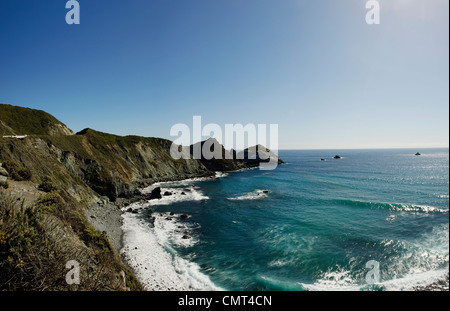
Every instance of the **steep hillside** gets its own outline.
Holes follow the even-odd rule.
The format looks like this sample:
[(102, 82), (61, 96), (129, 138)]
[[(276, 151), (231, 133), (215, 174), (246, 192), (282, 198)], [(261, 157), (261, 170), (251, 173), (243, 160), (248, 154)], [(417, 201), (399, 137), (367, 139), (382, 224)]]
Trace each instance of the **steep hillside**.
[[(92, 227), (85, 215), (85, 208), (98, 201), (100, 196), (88, 186), (82, 179), (68, 171), (58, 157), (59, 151), (47, 144), (42, 138), (29, 136), (24, 139), (0, 138), (0, 162), (3, 169), (2, 173), (9, 177), (0, 189), (0, 290), (110, 290), (141, 289), (131, 270), (124, 265), (109, 241), (108, 236)], [(64, 264), (71, 260), (77, 260), (81, 267), (81, 276), (82, 282), (78, 285), (70, 285), (66, 283), (65, 276), (68, 271)]]
[(73, 134), (71, 130), (67, 128), (64, 124), (51, 115), (43, 111), (3, 104), (0, 104), (0, 136), (9, 135), (44, 135), (48, 134), (53, 135), (69, 135)]
[[(133, 201), (145, 198), (138, 189), (156, 182), (179, 180), (196, 177), (214, 176), (216, 171), (229, 171), (256, 166), (259, 162), (231, 159), (232, 155), (213, 139), (202, 142), (198, 146), (209, 148), (215, 144), (223, 159), (195, 159), (187, 153), (188, 159), (175, 160), (170, 156), (171, 140), (133, 136), (118, 136), (87, 129), (75, 134), (54, 117), (43, 111), (0, 104), (0, 290), (58, 289), (109, 290), (142, 289), (131, 271), (122, 262), (117, 252), (120, 247), (120, 208)], [(83, 273), (86, 282), (76, 287), (68, 286), (63, 279), (65, 270), (61, 263), (76, 257), (84, 268)], [(102, 229), (102, 222), (115, 223), (109, 231)], [(29, 135), (21, 138), (3, 136)], [(96, 220), (100, 213), (103, 218)]]
[(102, 196), (107, 196), (113, 201), (119, 198), (131, 198), (136, 192), (137, 187), (161, 181), (177, 180), (201, 176), (210, 176), (214, 174), (205, 167), (201, 162), (194, 160), (174, 160), (170, 155), (171, 141), (158, 138), (147, 138), (135, 136), (128, 136), (124, 137), (103, 133), (90, 129), (85, 129), (75, 135), (68, 137), (46, 135), (41, 138), (64, 166), (70, 174), (84, 181), (89, 187)]

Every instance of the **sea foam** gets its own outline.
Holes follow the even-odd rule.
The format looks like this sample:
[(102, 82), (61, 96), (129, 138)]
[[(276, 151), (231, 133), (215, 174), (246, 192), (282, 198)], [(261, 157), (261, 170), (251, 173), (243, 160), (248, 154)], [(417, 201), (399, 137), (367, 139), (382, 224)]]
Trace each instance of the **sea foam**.
[(268, 192), (267, 190), (257, 189), (257, 190), (247, 193), (241, 195), (236, 197), (231, 197), (227, 199), (229, 200), (254, 200), (266, 198), (268, 197)]
[[(197, 290), (221, 290), (209, 278), (206, 274), (202, 273), (200, 266), (179, 256), (173, 245), (180, 247), (191, 247), (198, 241), (192, 233), (198, 224), (188, 224), (184, 219), (190, 216), (177, 214), (153, 212), (149, 217), (153, 217), (153, 225), (139, 213), (123, 213), (123, 247), (120, 253), (124, 258), (146, 290), (161, 290), (165, 291), (174, 290), (180, 291)], [(183, 181), (175, 183), (160, 183), (144, 189), (143, 193), (150, 192), (155, 186), (174, 186), (161, 188), (162, 192), (172, 192), (172, 195), (164, 196), (160, 199), (149, 200), (145, 202), (132, 204), (125, 209), (140, 210), (156, 205), (168, 205), (175, 202), (205, 200), (210, 199), (202, 193), (200, 189), (189, 185), (192, 181), (187, 182)], [(174, 187), (182, 184), (187, 187)]]
[(355, 271), (364, 269), (364, 265), (359, 265), (353, 264), (350, 270), (340, 267), (328, 271), (324, 273), (312, 284), (302, 283), (298, 283), (304, 289), (314, 291), (349, 291), (372, 290), (399, 291), (411, 291), (418, 287), (426, 286), (445, 279), (448, 274), (449, 256), (449, 225), (447, 224), (440, 227), (436, 228), (430, 233), (424, 234), (412, 242), (402, 242), (390, 240), (386, 240), (382, 242), (383, 246), (397, 248), (404, 247), (406, 251), (402, 252), (395, 261), (387, 266), (380, 262), (381, 279), (379, 283), (375, 284), (367, 284), (364, 280), (364, 276), (366, 271), (362, 273), (355, 273)]

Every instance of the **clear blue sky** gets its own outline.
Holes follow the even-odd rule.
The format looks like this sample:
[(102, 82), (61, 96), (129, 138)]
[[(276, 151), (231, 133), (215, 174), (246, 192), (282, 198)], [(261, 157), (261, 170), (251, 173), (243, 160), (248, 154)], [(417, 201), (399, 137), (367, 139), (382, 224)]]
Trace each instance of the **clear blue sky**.
[(0, 102), (44, 110), (52, 114), (76, 132), (88, 127), (102, 131), (122, 135), (132, 134), (170, 138), (170, 127), (176, 123), (191, 124), (193, 115), (201, 115), (204, 123), (255, 123), (279, 123), (280, 149), (414, 147), (449, 146), (449, 0), (381, 0), (381, 25), (365, 24), (366, 0), (131, 0), (127, 1), (79, 0), (81, 8), (81, 25), (65, 24), (65, 0), (0, 0)]

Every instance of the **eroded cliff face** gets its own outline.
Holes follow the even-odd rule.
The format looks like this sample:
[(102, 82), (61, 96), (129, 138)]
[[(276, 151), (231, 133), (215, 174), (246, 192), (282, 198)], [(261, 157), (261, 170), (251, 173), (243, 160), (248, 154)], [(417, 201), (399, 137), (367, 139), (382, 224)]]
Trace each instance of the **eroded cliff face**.
[[(194, 159), (191, 153), (187, 152), (186, 159), (175, 160), (170, 156), (171, 140), (133, 136), (117, 136), (86, 129), (76, 134), (52, 116), (42, 111), (0, 104), (0, 189), (0, 203), (1, 229), (11, 233), (18, 228), (28, 228), (32, 238), (25, 248), (13, 247), (6, 252), (0, 252), (0, 289), (19, 290), (36, 290), (43, 289), (56, 290), (73, 289), (64, 282), (65, 262), (82, 253), (90, 255), (78, 258), (85, 269), (86, 282), (75, 289), (86, 290), (110, 290), (143, 289), (132, 273), (121, 261), (116, 251), (120, 248), (120, 206), (141, 197), (139, 189), (155, 182), (180, 180), (189, 178), (212, 176), (218, 171), (230, 171), (254, 166), (258, 164), (234, 159)], [(108, 220), (113, 223), (110, 232), (105, 231), (92, 220), (98, 219), (104, 222)], [(21, 211), (28, 217), (10, 217)], [(223, 155), (227, 152), (221, 145), (217, 148)], [(51, 242), (52, 254), (41, 251), (49, 248)], [(23, 245), (23, 241), (19, 239), (17, 245)], [(22, 270), (21, 265), (27, 265)], [(95, 279), (88, 278), (96, 275)], [(42, 262), (47, 264), (38, 266)]]
[[(107, 196), (111, 201), (115, 201), (119, 198), (130, 198), (138, 193), (137, 189), (152, 183), (161, 181), (178, 180), (202, 176), (210, 176), (215, 174), (206, 168), (200, 161), (192, 159), (173, 160), (170, 155), (171, 141), (156, 138), (124, 137), (111, 135), (90, 130), (86, 130), (69, 138), (63, 138), (56, 136), (47, 136), (39, 138), (46, 142), (48, 148), (57, 161), (61, 163), (70, 175), (82, 181), (90, 188), (101, 196)], [(41, 151), (46, 152), (44, 147)]]
[[(96, 195), (83, 181), (66, 169), (58, 156), (61, 151), (51, 147), (42, 139), (38, 137), (29, 136), (24, 139), (6, 138), (1, 139), (0, 144), (0, 158), (3, 163), (7, 163), (16, 167), (21, 168), (30, 172), (30, 181), (37, 185), (47, 178), (53, 183), (71, 195), (76, 201), (92, 201)], [(11, 175), (9, 179), (15, 179)]]
[(32, 171), (33, 181), (39, 184), (46, 176), (54, 183), (63, 187), (78, 200), (83, 200), (87, 197), (106, 196), (113, 202), (118, 198), (130, 198), (135, 195), (137, 188), (159, 181), (178, 180), (201, 176), (209, 176), (214, 175), (200, 161), (192, 159), (184, 160), (174, 160), (170, 158), (168, 142), (150, 145), (145, 142), (139, 142), (126, 146), (116, 143), (111, 143), (100, 147), (92, 144), (85, 137), (76, 135), (71, 139), (81, 143), (77, 146), (67, 143), (59, 145), (57, 137), (28, 137), (22, 140), (14, 139), (5, 140), (0, 147), (0, 158), (4, 162), (13, 162)]
[[(178, 180), (195, 177), (212, 176), (215, 171), (230, 171), (257, 166), (260, 161), (237, 160), (214, 139), (209, 139), (191, 146), (187, 159), (174, 160), (170, 155), (171, 141), (164, 139), (133, 136), (118, 136), (87, 129), (75, 134), (61, 122), (46, 112), (22, 107), (0, 104), (0, 161), (9, 161), (14, 165), (32, 171), (33, 181), (40, 184), (45, 178), (63, 188), (78, 201), (90, 201), (99, 196), (106, 196), (112, 201), (122, 198), (129, 199), (138, 193), (137, 188), (156, 182)], [(206, 159), (202, 156), (195, 160), (192, 152), (196, 146), (202, 148), (204, 144), (217, 146), (218, 158)]]
[[(187, 159), (173, 159), (170, 154), (171, 141), (158, 138), (149, 138), (133, 136), (119, 136), (103, 133), (90, 129), (86, 129), (75, 135), (49, 135), (29, 136), (23, 139), (3, 138), (0, 148), (0, 160), (13, 162), (32, 171), (35, 182), (39, 183), (45, 178), (49, 178), (54, 183), (63, 187), (70, 194), (79, 201), (84, 200), (93, 200), (99, 196), (106, 196), (113, 202), (120, 198), (129, 199), (139, 194), (138, 188), (144, 187), (155, 182), (180, 180), (189, 178), (211, 176), (217, 171), (230, 171), (258, 166), (260, 159), (246, 159), (242, 160), (230, 159), (230, 154), (226, 155), (227, 151), (219, 144), (218, 151), (223, 155), (221, 159), (207, 159), (203, 157), (194, 160), (193, 145)], [(197, 143), (203, 145), (211, 140)], [(279, 159), (279, 163), (284, 163)]]
[[(7, 189), (0, 189), (0, 232), (7, 242), (0, 252), (0, 290), (138, 290), (142, 289), (131, 270), (122, 263), (116, 249), (111, 245), (107, 234), (97, 230), (89, 223), (85, 213), (86, 207), (99, 202), (100, 194), (90, 187), (88, 181), (89, 173), (101, 171), (102, 167), (96, 160), (81, 157), (73, 152), (58, 148), (39, 136), (29, 136), (23, 139), (9, 138), (0, 138), (0, 161), (7, 177)], [(81, 282), (78, 286), (65, 283), (66, 262), (76, 260), (81, 266)], [(119, 222), (115, 230), (120, 230)], [(20, 238), (25, 233), (26, 239)]]
[[(0, 160), (3, 176), (9, 180), (8, 190), (0, 189), (0, 219), (4, 215), (12, 215), (11, 210), (19, 210), (23, 201), (32, 215), (43, 215), (29, 221), (24, 217), (26, 222), (15, 225), (12, 221), (5, 221), (12, 226), (6, 228), (8, 232), (22, 226), (31, 227), (34, 233), (30, 243), (17, 254), (9, 250), (4, 254), (0, 252), (0, 290), (67, 290), (112, 290), (143, 289), (131, 270), (124, 265), (117, 253), (120, 247), (120, 215), (121, 211), (117, 208), (141, 195), (138, 188), (159, 181), (177, 180), (201, 176), (211, 176), (215, 173), (207, 169), (200, 160), (188, 159), (175, 160), (170, 157), (170, 141), (154, 138), (126, 137), (115, 136), (90, 130), (74, 135), (50, 135), (30, 136), (20, 139), (9, 137), (0, 139)], [(83, 268), (81, 285), (75, 288), (64, 282), (66, 260), (77, 260)], [(96, 225), (95, 220), (115, 222), (109, 232)], [(9, 265), (11, 258), (21, 264), (22, 260), (28, 273), (24, 276), (17, 265)], [(39, 250), (48, 248), (50, 242), (53, 256)], [(35, 266), (40, 262), (46, 262), (40, 266)]]

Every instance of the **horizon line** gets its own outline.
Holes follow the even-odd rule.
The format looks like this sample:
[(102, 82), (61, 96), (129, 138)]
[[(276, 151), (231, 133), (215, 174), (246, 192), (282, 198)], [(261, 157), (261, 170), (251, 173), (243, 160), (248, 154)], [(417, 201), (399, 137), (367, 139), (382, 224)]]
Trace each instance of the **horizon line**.
[(450, 147), (448, 146), (437, 146), (435, 147), (376, 147), (348, 148), (299, 148), (301, 149), (295, 148), (280, 148), (277, 150), (282, 151), (315, 151), (313, 150), (321, 151), (342, 150), (390, 150), (394, 149), (398, 150), (403, 149), (410, 149), (414, 150), (421, 149), (449, 149)]

